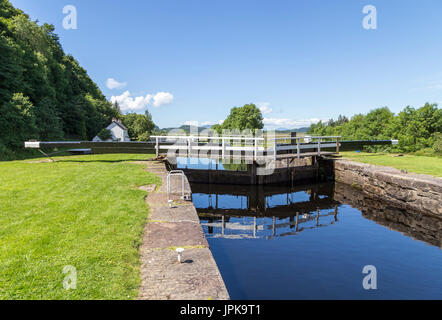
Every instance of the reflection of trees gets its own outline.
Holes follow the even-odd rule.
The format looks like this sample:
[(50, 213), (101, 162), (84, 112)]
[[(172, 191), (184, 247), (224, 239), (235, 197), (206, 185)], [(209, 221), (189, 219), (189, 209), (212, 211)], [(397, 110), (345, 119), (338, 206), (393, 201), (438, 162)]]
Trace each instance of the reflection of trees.
[(223, 160), (222, 162), (222, 166), (223, 166), (225, 170), (232, 171), (247, 171), (248, 169), (248, 164), (243, 161), (240, 162), (242, 163), (230, 163), (230, 161), (227, 161)]

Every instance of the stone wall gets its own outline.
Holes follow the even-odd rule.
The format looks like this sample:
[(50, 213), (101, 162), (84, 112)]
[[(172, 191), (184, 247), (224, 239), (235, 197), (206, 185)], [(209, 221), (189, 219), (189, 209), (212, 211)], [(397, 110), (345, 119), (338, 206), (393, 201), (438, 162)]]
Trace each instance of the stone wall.
[(336, 182), (334, 185), (333, 199), (339, 202), (347, 204), (361, 211), (363, 217), (367, 219), (371, 220), (392, 230), (400, 232), (405, 235), (438, 247), (442, 248), (442, 219), (434, 216), (397, 208), (389, 202), (379, 201), (379, 198), (372, 198), (347, 184)]
[(389, 202), (396, 207), (407, 210), (415, 211), (442, 218), (442, 178), (409, 173), (403, 173), (399, 170), (389, 167), (377, 166), (345, 160), (335, 160), (334, 164), (335, 180), (349, 185), (361, 191), (368, 196), (372, 198), (377, 198), (383, 201)]

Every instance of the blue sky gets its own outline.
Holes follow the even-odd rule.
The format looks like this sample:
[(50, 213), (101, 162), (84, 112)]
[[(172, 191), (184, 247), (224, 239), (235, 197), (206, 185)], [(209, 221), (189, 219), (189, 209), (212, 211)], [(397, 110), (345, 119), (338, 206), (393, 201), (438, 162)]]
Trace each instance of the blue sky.
[[(231, 107), (253, 102), (263, 108), (266, 127), (300, 127), (318, 119), (336, 118), (340, 113), (349, 116), (383, 106), (397, 112), (409, 104), (418, 108), (426, 102), (442, 102), (442, 18), (442, 1), (438, 0), (365, 0), (287, 0), (212, 0), (142, 0), (111, 1), (107, 0), (11, 0), (13, 4), (27, 13), (34, 19), (55, 25), (65, 51), (72, 54), (88, 72), (109, 99), (116, 96), (128, 108), (148, 108), (159, 127), (177, 126), (190, 121), (197, 121), (201, 124), (214, 123), (226, 118)], [(78, 30), (63, 30), (63, 7), (70, 4), (77, 8)], [(377, 10), (377, 30), (367, 30), (362, 27), (363, 9), (367, 5), (374, 5)], [(122, 86), (112, 89), (107, 87), (107, 79), (115, 79)]]

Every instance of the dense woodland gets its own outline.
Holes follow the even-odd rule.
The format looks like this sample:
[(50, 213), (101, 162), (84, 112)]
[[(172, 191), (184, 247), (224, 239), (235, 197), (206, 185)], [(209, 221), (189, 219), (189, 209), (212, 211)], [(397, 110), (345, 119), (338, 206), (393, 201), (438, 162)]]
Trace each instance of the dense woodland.
[[(312, 135), (330, 136), (337, 135), (342, 136), (344, 140), (385, 140), (396, 139), (400, 141), (398, 147), (390, 147), (384, 151), (414, 152), (425, 150), (429, 152), (442, 153), (442, 110), (435, 104), (426, 104), (418, 110), (409, 106), (405, 108), (396, 115), (386, 107), (375, 109), (365, 115), (361, 114), (357, 114), (350, 119), (344, 116), (339, 116), (337, 120), (332, 119), (325, 123), (321, 122), (314, 124), (309, 128), (308, 133)], [(372, 147), (367, 149), (379, 150), (379, 147), (374, 148)]]
[(118, 106), (113, 106), (105, 97), (74, 57), (65, 54), (52, 25), (34, 22), (22, 11), (13, 7), (8, 0), (0, 0), (0, 149), (0, 159), (12, 159), (23, 152), (23, 142), (30, 139), (49, 140), (91, 140), (96, 134), (110, 123), (113, 117), (122, 118), (135, 139), (145, 139), (154, 127), (149, 114), (121, 116)]

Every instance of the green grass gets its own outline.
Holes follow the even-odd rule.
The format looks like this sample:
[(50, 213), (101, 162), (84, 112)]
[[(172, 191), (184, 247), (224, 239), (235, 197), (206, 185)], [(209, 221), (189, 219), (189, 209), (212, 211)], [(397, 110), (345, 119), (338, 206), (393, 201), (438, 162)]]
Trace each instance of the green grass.
[(394, 154), (384, 153), (358, 153), (354, 152), (341, 152), (342, 157), (369, 164), (393, 167), (401, 170), (405, 169), (409, 172), (412, 172), (420, 174), (425, 174), (442, 177), (442, 156), (426, 156), (406, 154), (402, 156), (398, 156)]
[[(148, 208), (143, 199), (145, 192), (136, 189), (137, 185), (160, 184), (160, 179), (144, 170), (142, 165), (134, 164), (130, 161), (144, 159), (146, 155), (129, 155), (103, 155), (64, 157), (59, 157), (55, 163), (34, 163), (30, 160), (0, 163), (0, 299), (131, 299), (136, 296), (140, 282), (138, 248), (141, 242), (143, 228), (148, 216)], [(65, 290), (63, 286), (63, 280), (66, 276), (62, 271), (66, 265), (74, 266), (77, 271), (77, 289)]]

